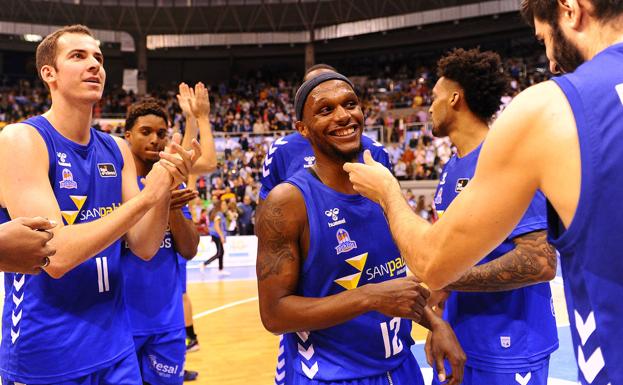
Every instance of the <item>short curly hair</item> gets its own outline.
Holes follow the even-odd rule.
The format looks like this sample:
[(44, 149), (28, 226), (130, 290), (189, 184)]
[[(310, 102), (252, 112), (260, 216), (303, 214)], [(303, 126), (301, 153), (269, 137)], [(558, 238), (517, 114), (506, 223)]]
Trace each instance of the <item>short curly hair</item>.
[(154, 115), (162, 118), (168, 126), (169, 122), (168, 114), (160, 101), (154, 98), (146, 98), (129, 106), (127, 112), (125, 123), (125, 131), (130, 131), (134, 126), (138, 117), (149, 115)]
[(470, 110), (482, 120), (487, 121), (498, 111), (501, 103), (501, 97), (508, 91), (509, 79), (503, 70), (500, 57), (497, 53), (490, 51), (481, 52), (478, 48), (467, 50), (460, 48), (455, 48), (440, 59), (437, 64), (439, 77), (444, 77), (458, 83), (464, 91), (465, 99)]

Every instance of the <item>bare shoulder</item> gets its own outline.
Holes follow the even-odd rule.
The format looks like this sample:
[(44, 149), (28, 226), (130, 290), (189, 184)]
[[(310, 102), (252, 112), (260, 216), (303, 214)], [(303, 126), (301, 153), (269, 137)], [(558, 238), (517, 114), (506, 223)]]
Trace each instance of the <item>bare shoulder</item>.
[(122, 138), (115, 135), (110, 135), (116, 143), (125, 159), (126, 155), (131, 155), (130, 149), (126, 140)]
[(268, 233), (278, 231), (285, 234), (298, 237), (307, 219), (307, 215), (304, 200), (300, 190), (293, 185), (288, 183), (281, 183), (272, 190), (262, 204), (257, 220), (257, 233), (260, 238)]
[(43, 139), (34, 127), (28, 124), (20, 123), (16, 123), (5, 126), (0, 135), (0, 139), (7, 144), (23, 146), (24, 145), (35, 145), (33, 146), (41, 145), (45, 146)]

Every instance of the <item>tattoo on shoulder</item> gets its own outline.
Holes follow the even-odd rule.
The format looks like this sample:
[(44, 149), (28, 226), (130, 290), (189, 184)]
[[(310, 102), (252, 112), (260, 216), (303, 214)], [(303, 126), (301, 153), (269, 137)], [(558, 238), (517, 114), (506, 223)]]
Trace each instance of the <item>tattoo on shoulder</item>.
[(283, 232), (287, 224), (284, 218), (284, 212), (282, 207), (276, 204), (269, 202), (263, 202), (261, 212), (257, 220), (257, 233), (259, 245), (257, 266), (256, 269), (258, 280), (263, 280), (271, 276), (280, 274), (285, 264), (294, 262), (296, 258), (291, 246)]

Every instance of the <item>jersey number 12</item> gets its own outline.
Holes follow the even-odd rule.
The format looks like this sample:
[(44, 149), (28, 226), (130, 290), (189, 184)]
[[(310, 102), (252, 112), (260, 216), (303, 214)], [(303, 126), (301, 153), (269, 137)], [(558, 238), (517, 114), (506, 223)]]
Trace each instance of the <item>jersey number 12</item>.
[[(384, 322), (380, 323), (380, 326), (384, 344), (385, 350), (385, 359), (398, 354), (403, 350), (403, 346), (402, 341), (398, 338), (398, 334), (400, 329), (401, 321), (401, 317), (395, 317), (388, 322)], [(393, 337), (390, 345), (390, 331), (394, 332), (393, 333)]]

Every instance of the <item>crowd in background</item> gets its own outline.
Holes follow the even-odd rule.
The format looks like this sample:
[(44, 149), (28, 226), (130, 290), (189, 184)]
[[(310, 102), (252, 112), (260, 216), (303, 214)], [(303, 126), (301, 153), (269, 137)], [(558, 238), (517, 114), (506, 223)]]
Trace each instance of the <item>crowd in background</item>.
[[(214, 132), (224, 134), (217, 171), (198, 179), (197, 186), (200, 196), (194, 206), (193, 215), (201, 229), (209, 224), (211, 212), (215, 209), (225, 214), (227, 234), (253, 235), (253, 215), (258, 196), (263, 159), (274, 137), (261, 135), (294, 130), (294, 95), (300, 83), (300, 76), (264, 78), (260, 73), (247, 79), (236, 78), (212, 86), (210, 91), (211, 103), (211, 121)], [(351, 77), (361, 100), (366, 127), (375, 129), (378, 134), (377, 139), (385, 143), (395, 176), (400, 180), (438, 180), (443, 167), (454, 151), (448, 138), (434, 138), (428, 125), (428, 107), (431, 102), (431, 90), (436, 77), (427, 66), (411, 66), (400, 60), (379, 60), (375, 58), (354, 63), (344, 62), (339, 64)], [(50, 106), (49, 92), (39, 83), (23, 80), (15, 81), (2, 77), (0, 81), (0, 124), (5, 125), (45, 112)], [(514, 95), (526, 87), (546, 79), (548, 75), (545, 56), (540, 55), (506, 59), (504, 65), (512, 80), (510, 93), (501, 100), (502, 109), (508, 104)], [(109, 88), (94, 109), (94, 117), (124, 118), (128, 106), (139, 99), (135, 92)], [(185, 121), (176, 97), (176, 87), (153, 90), (151, 95), (163, 101), (170, 116), (173, 131), (184, 131)], [(434, 216), (429, 199), (407, 192), (406, 197), (413, 209), (426, 219), (432, 220)], [(115, 126), (104, 124), (95, 127), (116, 134), (121, 134), (123, 128), (119, 123)]]

